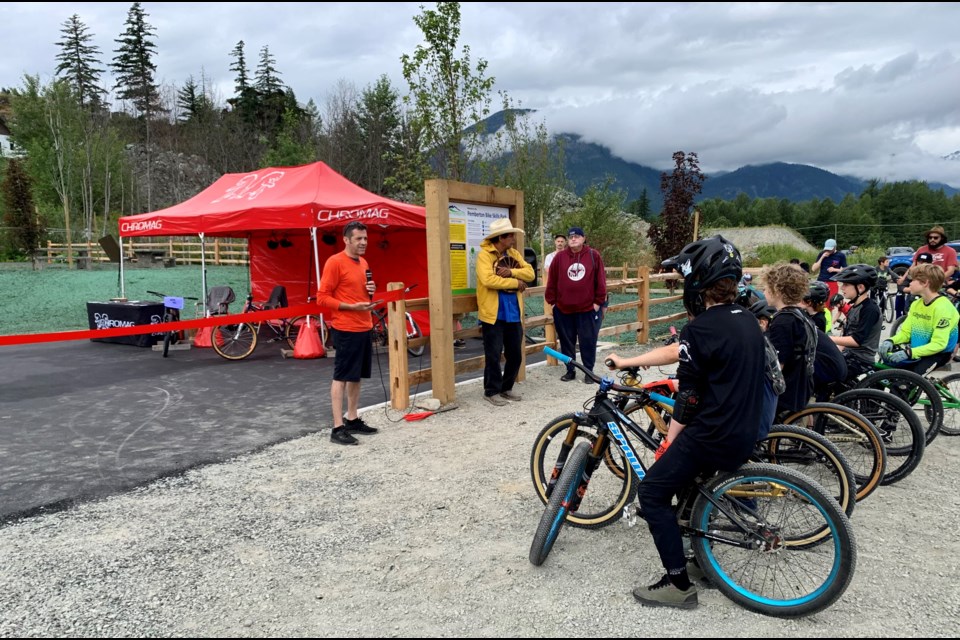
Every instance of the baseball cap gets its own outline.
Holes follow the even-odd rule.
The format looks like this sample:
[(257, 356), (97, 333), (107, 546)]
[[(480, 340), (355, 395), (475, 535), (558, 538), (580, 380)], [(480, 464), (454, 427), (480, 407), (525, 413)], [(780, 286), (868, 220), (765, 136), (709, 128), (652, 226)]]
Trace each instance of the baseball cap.
[(571, 227), (568, 231), (568, 236), (577, 235), (583, 237), (586, 235), (581, 227)]
[(824, 250), (835, 250), (837, 246), (836, 240), (834, 239), (829, 239), (825, 242), (824, 246)]
[(922, 252), (917, 255), (917, 264), (928, 263), (933, 263), (933, 255), (928, 252)]

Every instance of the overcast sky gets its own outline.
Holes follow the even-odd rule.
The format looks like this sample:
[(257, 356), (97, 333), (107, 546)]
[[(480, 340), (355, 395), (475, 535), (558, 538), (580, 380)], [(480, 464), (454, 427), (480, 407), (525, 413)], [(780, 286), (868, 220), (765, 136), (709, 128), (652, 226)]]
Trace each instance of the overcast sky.
[[(696, 151), (706, 172), (777, 161), (811, 164), (835, 172), (868, 178), (936, 180), (960, 187), (960, 162), (940, 159), (960, 148), (960, 3), (868, 3), (846, 4), (778, 3), (599, 3), (577, 4), (463, 3), (460, 45), (470, 45), (473, 60), (486, 59), (497, 86), (526, 107), (538, 109), (551, 131), (576, 133), (610, 148), (617, 156), (663, 170), (672, 167), (671, 156), (676, 150)], [(252, 73), (262, 46), (268, 46), (284, 81), (303, 103), (312, 97), (322, 109), (340, 79), (362, 90), (385, 73), (402, 95), (408, 91), (398, 59), (424, 41), (412, 18), (420, 13), (419, 3), (209, 3), (143, 2), (148, 22), (156, 28), (158, 82), (181, 85), (189, 75), (211, 77), (224, 100), (233, 93), (230, 51), (242, 38)], [(51, 78), (63, 22), (76, 12), (94, 36), (105, 63), (111, 61), (131, 3), (6, 3), (0, 5), (0, 87), (21, 86), (24, 72)]]

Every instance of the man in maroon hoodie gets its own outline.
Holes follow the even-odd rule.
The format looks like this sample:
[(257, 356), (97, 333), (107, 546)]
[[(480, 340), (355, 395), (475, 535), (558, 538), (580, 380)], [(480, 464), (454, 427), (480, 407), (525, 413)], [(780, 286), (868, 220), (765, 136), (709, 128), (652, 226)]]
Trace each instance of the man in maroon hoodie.
[[(603, 317), (603, 309), (606, 299), (606, 278), (604, 264), (600, 255), (597, 251), (585, 245), (584, 230), (579, 227), (571, 227), (568, 232), (568, 244), (566, 249), (557, 253), (550, 266), (545, 295), (545, 301), (553, 306), (553, 318), (562, 354), (575, 358), (577, 341), (579, 342), (582, 365), (592, 370), (595, 364), (597, 340)], [(576, 379), (575, 368), (568, 364), (566, 373), (560, 378), (565, 382)], [(590, 378), (585, 378), (586, 384), (591, 382)]]

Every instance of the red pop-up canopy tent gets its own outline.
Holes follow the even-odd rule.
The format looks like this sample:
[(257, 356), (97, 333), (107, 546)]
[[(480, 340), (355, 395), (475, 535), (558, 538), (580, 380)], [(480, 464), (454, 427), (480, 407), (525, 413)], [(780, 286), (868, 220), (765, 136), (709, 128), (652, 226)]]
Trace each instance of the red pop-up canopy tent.
[[(211, 236), (248, 238), (252, 292), (256, 300), (266, 300), (275, 285), (284, 284), (291, 304), (303, 303), (316, 292), (321, 267), (327, 258), (343, 249), (342, 228), (348, 222), (358, 220), (367, 225), (369, 241), (366, 256), (379, 289), (385, 289), (388, 282), (401, 281), (408, 285), (418, 284), (416, 297), (428, 296), (424, 208), (388, 199), (365, 190), (349, 181), (321, 161), (304, 166), (267, 168), (246, 174), (226, 174), (201, 193), (178, 205), (150, 213), (122, 217), (119, 222), (120, 241), (125, 237), (198, 235), (203, 239)], [(429, 322), (418, 322), (426, 334)]]

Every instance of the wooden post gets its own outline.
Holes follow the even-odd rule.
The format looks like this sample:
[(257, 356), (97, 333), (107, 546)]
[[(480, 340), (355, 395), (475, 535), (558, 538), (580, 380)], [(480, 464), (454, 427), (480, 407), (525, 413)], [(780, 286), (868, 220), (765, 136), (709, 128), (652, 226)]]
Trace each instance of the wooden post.
[(694, 220), (693, 237), (693, 241), (696, 241), (698, 239), (699, 227), (700, 212), (699, 208), (694, 208)]
[[(390, 397), (391, 407), (398, 410), (405, 410), (409, 405), (409, 386), (406, 317), (406, 303), (403, 299), (387, 303), (388, 358), (390, 377)], [(392, 282), (387, 285), (388, 292), (404, 288), (404, 284), (400, 282)]]
[(647, 344), (650, 332), (649, 326), (650, 278), (650, 268), (646, 266), (640, 266), (638, 269), (638, 276), (641, 281), (638, 286), (638, 298), (639, 304), (637, 308), (637, 321), (641, 323), (641, 327), (638, 331), (638, 343), (643, 344)]
[(445, 180), (430, 180), (425, 182), (425, 192), (429, 297), (430, 328), (431, 380), (433, 397), (444, 404), (455, 401), (455, 376), (453, 347), (454, 335), (450, 264), (449, 219), (449, 183)]
[(220, 265), (220, 237), (215, 237), (214, 240), (214, 265)]
[(620, 293), (625, 295), (627, 287), (624, 281), (626, 281), (628, 277), (628, 264), (625, 262), (622, 267), (622, 274), (621, 276), (622, 284), (620, 288)]

